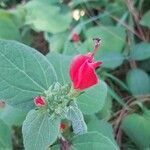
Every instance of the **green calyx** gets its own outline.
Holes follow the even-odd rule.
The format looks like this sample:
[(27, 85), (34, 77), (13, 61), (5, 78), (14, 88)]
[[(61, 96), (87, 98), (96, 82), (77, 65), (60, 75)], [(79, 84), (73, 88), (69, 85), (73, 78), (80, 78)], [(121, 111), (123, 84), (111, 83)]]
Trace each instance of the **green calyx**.
[(77, 97), (80, 95), (81, 91), (77, 89), (74, 89), (72, 85), (68, 94), (68, 97), (72, 98)]
[(74, 101), (79, 94), (80, 92), (77, 90), (73, 89), (70, 85), (66, 84), (67, 85), (62, 85), (57, 82), (57, 83), (54, 84), (50, 86), (48, 90), (44, 92), (44, 93), (43, 97), (44, 96), (46, 101), (46, 105), (45, 107), (46, 111), (48, 111), (50, 115), (54, 114), (59, 115), (63, 118), (64, 118), (66, 113), (68, 110), (68, 108), (71, 102)]

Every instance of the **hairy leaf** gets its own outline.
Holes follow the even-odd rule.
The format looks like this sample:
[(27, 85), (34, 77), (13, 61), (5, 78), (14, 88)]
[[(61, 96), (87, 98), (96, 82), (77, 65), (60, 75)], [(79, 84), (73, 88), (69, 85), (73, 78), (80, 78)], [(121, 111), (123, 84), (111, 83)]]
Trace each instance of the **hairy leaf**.
[(48, 113), (40, 112), (35, 110), (31, 110), (28, 114), (26, 120), (24, 121), (22, 130), (23, 136), (24, 145), (26, 150), (46, 150), (50, 145), (54, 143), (57, 138), (59, 131), (60, 120), (56, 118), (50, 118)]
[(27, 46), (14, 41), (10, 41), (2, 40), (0, 42), (0, 94), (0, 98), (3, 99), (12, 106), (21, 108), (25, 110), (29, 110), (34, 107), (33, 100), (34, 96), (38, 95), (42, 93), (49, 88), (50, 85), (54, 83), (57, 79), (57, 77), (53, 67), (47, 59), (41, 54), (34, 49), (31, 48)]

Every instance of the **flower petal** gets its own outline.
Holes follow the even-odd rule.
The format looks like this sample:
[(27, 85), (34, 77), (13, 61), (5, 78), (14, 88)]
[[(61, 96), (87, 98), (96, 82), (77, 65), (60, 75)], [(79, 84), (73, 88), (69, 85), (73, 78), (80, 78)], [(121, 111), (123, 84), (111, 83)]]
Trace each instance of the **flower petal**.
[(98, 78), (96, 74), (95, 69), (91, 64), (92, 63), (88, 63), (88, 61), (85, 61), (84, 64), (83, 63), (79, 70), (78, 77), (78, 81), (75, 85), (74, 83), (74, 88), (82, 90), (96, 84), (98, 82)]
[(78, 75), (77, 77), (78, 71), (83, 63), (88, 59), (90, 59), (90, 55), (89, 54), (87, 55), (78, 54), (80, 55), (76, 55), (73, 59), (70, 65), (70, 70), (69, 71), (71, 80), (74, 82), (76, 82), (77, 79), (78, 81)]
[(101, 61), (97, 61), (90, 64), (95, 68), (95, 69), (100, 66), (103, 62)]

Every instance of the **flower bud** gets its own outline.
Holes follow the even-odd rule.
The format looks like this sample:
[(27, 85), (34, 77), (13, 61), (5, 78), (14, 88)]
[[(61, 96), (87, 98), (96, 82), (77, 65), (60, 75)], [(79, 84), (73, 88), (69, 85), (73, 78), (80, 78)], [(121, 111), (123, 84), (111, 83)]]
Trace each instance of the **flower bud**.
[(98, 83), (98, 77), (95, 70), (96, 70), (97, 66), (98, 68), (102, 63), (102, 61), (95, 61), (94, 59), (94, 55), (98, 49), (98, 48), (100, 44), (100, 39), (96, 39), (95, 48), (92, 54), (91, 52), (90, 52), (84, 55), (83, 54), (79, 54), (74, 57), (70, 65), (70, 69), (69, 71), (70, 77), (72, 81), (73, 87), (74, 89), (83, 90)]
[(80, 37), (78, 33), (73, 33), (72, 38), (73, 43), (74, 42), (78, 42), (80, 39)]
[(34, 98), (34, 102), (36, 106), (44, 106), (45, 105), (45, 101), (43, 97), (41, 96), (37, 96)]
[(63, 130), (66, 128), (66, 124), (65, 123), (61, 123), (60, 125), (60, 129)]

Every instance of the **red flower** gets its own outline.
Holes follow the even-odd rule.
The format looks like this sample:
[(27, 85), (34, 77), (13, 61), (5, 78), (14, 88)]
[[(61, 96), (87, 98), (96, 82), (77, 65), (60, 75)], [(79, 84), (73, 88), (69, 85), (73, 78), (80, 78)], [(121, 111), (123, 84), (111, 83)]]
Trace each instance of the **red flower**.
[(60, 125), (60, 129), (64, 130), (66, 128), (66, 124), (65, 123), (61, 123)]
[(97, 50), (99, 45), (96, 45), (100, 43), (96, 43), (95, 48), (93, 53), (90, 52), (84, 55), (82, 54), (76, 55), (73, 59), (70, 65), (70, 77), (72, 81), (74, 89), (84, 90), (85, 89), (98, 83), (98, 77), (95, 71), (96, 68), (102, 64), (102, 61), (94, 61), (94, 55)]
[(45, 101), (43, 97), (41, 96), (37, 96), (34, 98), (34, 102), (36, 106), (44, 106), (45, 105)]
[(80, 39), (80, 37), (78, 33), (73, 33), (72, 38), (73, 43), (74, 42), (78, 42)]

